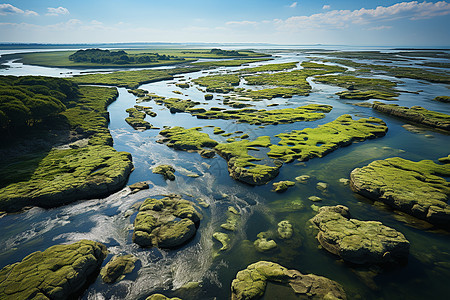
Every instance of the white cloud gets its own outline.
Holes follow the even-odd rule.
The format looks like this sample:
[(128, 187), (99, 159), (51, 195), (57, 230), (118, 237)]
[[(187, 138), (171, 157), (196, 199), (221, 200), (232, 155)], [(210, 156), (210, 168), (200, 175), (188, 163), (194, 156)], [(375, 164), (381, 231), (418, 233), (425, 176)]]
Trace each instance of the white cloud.
[(8, 4), (0, 4), (0, 15), (17, 14), (21, 14), (27, 16), (38, 16), (38, 13), (34, 12), (35, 11), (27, 10), (23, 11), (23, 10), (13, 6), (14, 5)]
[(352, 24), (369, 24), (378, 21), (387, 21), (399, 19), (408, 19), (412, 20), (423, 19), (428, 19), (433, 17), (446, 15), (450, 14), (450, 4), (445, 1), (441, 1), (434, 3), (425, 1), (420, 3), (416, 1), (398, 3), (388, 7), (380, 6), (373, 9), (362, 8), (358, 10), (334, 10), (322, 13), (315, 14), (308, 16), (297, 16), (291, 17), (285, 20), (280, 20), (274, 23), (281, 29), (287, 29), (291, 30), (298, 29), (325, 28), (345, 28)]
[(53, 16), (64, 15), (69, 14), (69, 10), (68, 9), (63, 7), (59, 7), (55, 8), (50, 7), (46, 9), (48, 10), (48, 11), (46, 15), (49, 16)]
[(374, 30), (378, 31), (383, 30), (388, 30), (392, 28), (392, 26), (381, 25), (381, 26), (372, 27), (367, 30)]
[(288, 7), (293, 8), (297, 7), (298, 2), (297, 4), (297, 2), (294, 2)]
[(103, 23), (99, 21), (95, 20), (92, 20), (90, 23), (93, 25), (103, 25)]
[(226, 25), (233, 26), (240, 26), (255, 25), (259, 23), (254, 21), (249, 21), (243, 20), (245, 21), (230, 21), (226, 23)]
[(331, 6), (329, 5), (323, 5), (322, 9), (325, 10), (327, 10), (331, 8)]

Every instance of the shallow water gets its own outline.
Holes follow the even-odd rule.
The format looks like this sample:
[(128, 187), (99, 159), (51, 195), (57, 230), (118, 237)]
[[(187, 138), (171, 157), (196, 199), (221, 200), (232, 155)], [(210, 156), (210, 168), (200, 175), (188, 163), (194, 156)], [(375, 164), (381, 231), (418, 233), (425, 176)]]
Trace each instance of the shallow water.
[[(450, 275), (450, 241), (448, 233), (414, 228), (407, 224), (403, 216), (354, 194), (349, 187), (339, 183), (339, 178), (347, 178), (354, 168), (366, 165), (374, 160), (397, 156), (412, 160), (433, 159), (449, 155), (450, 142), (449, 135), (429, 129), (423, 134), (412, 133), (403, 128), (404, 121), (378, 113), (369, 108), (353, 106), (354, 100), (341, 100), (333, 94), (344, 89), (310, 81), (314, 91), (308, 96), (295, 96), (290, 99), (276, 99), (250, 103), (259, 109), (271, 103), (281, 104), (267, 109), (277, 109), (315, 103), (333, 105), (333, 110), (320, 120), (279, 125), (259, 126), (235, 123), (231, 120), (202, 120), (185, 113), (171, 114), (166, 108), (151, 101), (140, 105), (151, 106), (158, 116), (145, 119), (156, 127), (171, 126), (217, 126), (228, 132), (243, 131), (249, 134), (251, 139), (264, 135), (272, 136), (272, 143), (278, 142), (275, 134), (312, 127), (327, 123), (346, 113), (355, 118), (373, 116), (382, 118), (390, 129), (385, 137), (358, 143), (337, 150), (322, 158), (316, 158), (304, 163), (295, 162), (284, 165), (275, 181), (291, 180), (300, 175), (310, 175), (311, 179), (305, 184), (298, 183), (283, 194), (272, 193), (272, 184), (254, 187), (234, 181), (228, 174), (226, 163), (220, 156), (205, 160), (196, 153), (177, 151), (157, 142), (159, 130), (136, 131), (125, 122), (126, 109), (136, 104), (136, 97), (119, 87), (119, 98), (108, 107), (111, 119), (110, 128), (116, 150), (132, 152), (135, 169), (129, 179), (129, 184), (145, 180), (150, 182), (151, 189), (130, 195), (125, 189), (104, 199), (81, 201), (62, 207), (47, 210), (35, 208), (21, 214), (9, 215), (0, 219), (0, 226), (3, 230), (0, 240), (0, 267), (19, 261), (32, 252), (45, 249), (51, 245), (89, 239), (101, 242), (108, 246), (110, 254), (105, 262), (114, 254), (135, 254), (140, 260), (138, 267), (122, 281), (113, 285), (104, 284), (98, 279), (84, 294), (83, 299), (143, 299), (151, 293), (158, 292), (187, 299), (226, 299), (230, 297), (230, 284), (238, 271), (259, 260), (272, 260), (292, 269), (325, 276), (342, 284), (350, 299), (423, 299), (430, 296), (436, 299), (445, 299), (450, 292), (447, 282)], [(369, 274), (376, 271), (349, 266), (319, 247), (307, 221), (315, 214), (308, 197), (315, 195), (324, 199), (317, 206), (342, 204), (349, 207), (353, 217), (363, 220), (377, 220), (402, 232), (412, 244), (408, 264), (385, 269), (373, 278)], [(202, 210), (203, 217), (196, 238), (178, 250), (141, 249), (131, 242), (130, 225), (137, 213), (124, 217), (132, 205), (146, 198), (171, 193), (180, 193), (187, 199), (196, 202), (200, 198), (209, 203), (210, 207)], [(420, 105), (428, 109), (450, 113), (449, 105), (431, 100), (437, 95), (449, 95), (446, 85), (424, 83), (409, 79), (394, 79), (401, 82), (399, 90), (414, 91), (423, 90), (419, 94), (403, 93), (395, 103), (406, 106)], [(200, 107), (227, 107), (221, 104), (222, 94), (214, 94), (214, 100), (205, 101), (202, 93), (194, 86), (184, 90), (174, 86), (181, 78), (190, 79), (206, 75), (201, 72), (183, 74), (175, 80), (146, 84), (139, 87), (162, 96), (182, 98), (201, 102)], [(277, 240), (278, 248), (272, 253), (257, 253), (252, 244), (259, 232), (276, 231), (277, 223), (285, 218), (294, 225), (294, 236), (290, 241)], [(214, 257), (220, 246), (211, 236), (226, 219), (226, 211), (229, 206), (235, 207), (241, 214), (239, 230), (230, 234), (233, 248)], [(65, 76), (67, 69), (18, 66), (2, 70), (0, 74)], [(269, 284), (264, 299), (296, 299), (289, 290), (274, 284)], [(162, 176), (151, 172), (153, 165), (172, 164), (176, 170), (177, 180), (165, 182)], [(303, 61), (307, 57), (302, 53), (280, 53), (275, 62)], [(176, 290), (188, 282), (201, 282), (201, 288), (189, 291)], [(213, 129), (208, 127), (202, 130), (221, 143), (228, 139), (212, 133)], [(325, 195), (315, 187), (318, 182), (326, 182), (329, 186)], [(216, 69), (208, 72), (236, 70), (242, 67)], [(174, 94), (173, 90), (181, 90), (186, 96)], [(296, 203), (295, 210), (288, 208), (291, 202)], [(197, 178), (186, 176), (193, 173), (201, 176)], [(272, 62), (250, 64), (255, 66)]]

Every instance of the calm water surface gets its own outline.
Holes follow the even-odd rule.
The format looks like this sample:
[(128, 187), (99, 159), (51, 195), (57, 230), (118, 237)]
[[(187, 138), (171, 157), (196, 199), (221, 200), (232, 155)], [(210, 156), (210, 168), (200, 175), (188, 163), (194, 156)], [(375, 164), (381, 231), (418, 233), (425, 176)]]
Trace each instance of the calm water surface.
[[(83, 299), (145, 299), (150, 293), (159, 292), (185, 299), (226, 299), (230, 297), (230, 284), (238, 271), (259, 260), (271, 260), (298, 271), (325, 276), (342, 284), (350, 299), (446, 299), (450, 293), (450, 239), (448, 233), (411, 227), (410, 222), (421, 223), (354, 194), (349, 187), (339, 183), (339, 178), (347, 178), (354, 168), (364, 166), (374, 160), (397, 156), (412, 160), (430, 159), (434, 161), (449, 154), (450, 140), (448, 135), (429, 129), (423, 134), (411, 133), (403, 128), (404, 121), (374, 112), (370, 109), (351, 105), (355, 100), (341, 100), (335, 95), (341, 88), (315, 83), (310, 79), (314, 91), (308, 96), (296, 96), (291, 99), (280, 98), (252, 103), (257, 108), (265, 108), (268, 103), (279, 103), (276, 109), (316, 103), (333, 105), (333, 109), (325, 118), (318, 121), (260, 127), (247, 124), (237, 124), (229, 120), (200, 120), (186, 113), (171, 114), (166, 108), (151, 101), (142, 105), (151, 106), (158, 116), (146, 119), (155, 126), (218, 126), (229, 132), (241, 130), (249, 134), (251, 139), (264, 135), (273, 136), (278, 133), (318, 126), (329, 122), (346, 113), (356, 118), (373, 116), (382, 118), (390, 129), (385, 137), (355, 144), (335, 151), (323, 158), (316, 158), (304, 163), (294, 162), (283, 166), (277, 180), (291, 180), (300, 175), (310, 175), (311, 179), (306, 184), (298, 184), (283, 194), (271, 193), (272, 184), (254, 187), (234, 181), (228, 174), (225, 160), (219, 157), (205, 159), (196, 153), (177, 151), (157, 143), (159, 130), (136, 131), (123, 120), (129, 115), (124, 111), (136, 104), (136, 97), (119, 87), (119, 98), (108, 107), (111, 119), (110, 127), (116, 150), (131, 152), (136, 170), (130, 175), (129, 184), (145, 180), (150, 182), (151, 189), (131, 195), (125, 189), (104, 199), (81, 201), (63, 207), (47, 210), (35, 208), (21, 214), (9, 215), (0, 219), (0, 226), (3, 230), (0, 240), (0, 267), (19, 261), (32, 252), (44, 250), (54, 244), (74, 242), (83, 238), (103, 242), (110, 252), (105, 264), (113, 254), (134, 254), (140, 259), (134, 272), (118, 283), (111, 285), (104, 284), (98, 279), (84, 294)], [(308, 221), (314, 214), (308, 196), (321, 196), (324, 200), (318, 206), (343, 204), (349, 207), (353, 217), (363, 220), (377, 220), (402, 232), (412, 244), (408, 264), (385, 269), (371, 268), (358, 268), (347, 265), (334, 256), (319, 248)], [(136, 212), (130, 217), (124, 216), (132, 205), (150, 196), (158, 197), (170, 193), (178, 193), (195, 202), (203, 198), (211, 207), (202, 210), (203, 218), (195, 239), (178, 250), (142, 249), (132, 243), (130, 225), (134, 220)], [(406, 106), (421, 105), (425, 108), (450, 114), (450, 105), (431, 100), (437, 95), (449, 95), (447, 86), (408, 79), (396, 79), (384, 76), (388, 79), (399, 81), (399, 91), (422, 91), (418, 94), (402, 93), (395, 103)], [(141, 88), (162, 96), (189, 99), (201, 102), (201, 107), (227, 107), (222, 104), (223, 95), (215, 94), (214, 100), (205, 101), (202, 93), (195, 86), (181, 91), (187, 96), (174, 94), (178, 79), (142, 85)], [(257, 253), (252, 244), (259, 232), (276, 231), (278, 222), (286, 219), (294, 225), (294, 237), (290, 240), (276, 240), (278, 249), (270, 253)], [(211, 237), (226, 219), (226, 211), (229, 206), (235, 207), (241, 214), (239, 229), (230, 234), (233, 248), (217, 256), (219, 245)], [(74, 70), (28, 66), (12, 62), (10, 69), (0, 70), (1, 75), (31, 75), (70, 76), (83, 70)], [(269, 283), (264, 299), (296, 299), (289, 289)], [(160, 175), (151, 173), (151, 168), (158, 164), (170, 164), (175, 166), (177, 178), (172, 182), (165, 182)], [(307, 54), (279, 52), (275, 61), (251, 64), (256, 65), (307, 60)], [(178, 288), (189, 282), (202, 282), (199, 289), (183, 291)], [(316, 187), (317, 182), (328, 182), (328, 193), (322, 194)], [(206, 75), (201, 72), (183, 74), (184, 80)], [(226, 138), (212, 134), (212, 128), (203, 128), (214, 139), (223, 142)], [(240, 68), (219, 68), (208, 72), (223, 72)], [(296, 210), (287, 209), (290, 202), (296, 203)], [(197, 178), (188, 177), (192, 173), (202, 175)], [(241, 82), (243, 88), (254, 88)], [(274, 144), (278, 138), (272, 138)]]

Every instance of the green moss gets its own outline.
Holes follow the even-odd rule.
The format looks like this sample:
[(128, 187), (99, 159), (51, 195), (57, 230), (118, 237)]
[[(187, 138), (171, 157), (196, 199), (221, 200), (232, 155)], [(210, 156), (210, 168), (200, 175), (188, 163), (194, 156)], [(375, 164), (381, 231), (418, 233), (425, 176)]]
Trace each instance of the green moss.
[(104, 283), (113, 283), (122, 280), (125, 276), (125, 274), (131, 273), (135, 266), (135, 262), (139, 259), (131, 254), (129, 255), (115, 256), (101, 269), (100, 274)]
[(42, 252), (35, 252), (27, 256), (20, 262), (10, 265), (5, 266), (0, 272), (0, 298), (5, 299), (62, 299), (75, 298), (81, 295), (86, 284), (91, 276), (96, 276), (103, 261), (107, 254), (106, 248), (103, 244), (87, 240), (83, 240), (72, 244), (53, 246)]
[(432, 111), (419, 106), (414, 106), (410, 108), (406, 107), (399, 106), (394, 104), (386, 104), (379, 102), (374, 102), (372, 108), (378, 111), (414, 122), (422, 124), (436, 128), (444, 129), (445, 130), (450, 131), (450, 115), (443, 113)]
[(172, 298), (170, 298), (164, 295), (160, 294), (154, 294), (149, 296), (145, 299), (148, 300), (183, 300), (181, 299), (176, 297)]
[(219, 232), (215, 232), (212, 237), (222, 244), (222, 247), (218, 250), (220, 251), (224, 251), (229, 249), (230, 243), (230, 239), (228, 235), (229, 234)]
[(281, 87), (277, 87), (275, 88), (270, 88), (255, 90), (248, 91), (244, 93), (240, 93), (244, 96), (252, 98), (254, 100), (268, 99), (272, 99), (277, 97), (290, 98), (295, 95), (308, 95), (310, 90), (308, 89), (297, 88)]
[(184, 100), (177, 98), (171, 98), (159, 97), (154, 99), (154, 101), (158, 104), (164, 105), (169, 109), (171, 113), (183, 112), (188, 111), (197, 111), (192, 109), (192, 108), (200, 103), (187, 99), (189, 100)]
[(437, 164), (429, 160), (424, 160), (417, 162), (407, 160), (397, 157), (376, 161), (364, 167), (355, 169), (351, 172), (351, 186), (353, 190), (369, 198), (382, 201), (388, 205), (431, 223), (450, 228), (450, 206), (447, 202), (450, 194), (450, 184), (444, 177), (450, 177), (450, 164)]
[(129, 115), (130, 116), (125, 119), (126, 122), (136, 130), (141, 129), (150, 129), (154, 127), (148, 122), (144, 120), (147, 114), (151, 114), (153, 113), (148, 107), (147, 109), (144, 107), (136, 105), (136, 106), (132, 108), (128, 108), (126, 111)]
[(388, 92), (383, 91), (371, 90), (362, 91), (358, 90), (359, 91), (344, 91), (336, 93), (340, 98), (345, 99), (349, 99), (354, 100), (352, 99), (361, 100), (375, 99), (388, 100), (396, 100), (395, 98), (399, 95), (398, 93)]
[(295, 182), (291, 181), (281, 181), (273, 183), (273, 191), (280, 193), (284, 192), (290, 187), (294, 186), (295, 184)]
[(199, 85), (206, 87), (206, 91), (209, 92), (223, 93), (227, 93), (234, 90), (234, 86), (240, 85), (239, 84), (240, 79), (238, 75), (230, 74), (225, 75), (213, 75), (200, 77), (191, 81)]
[(255, 240), (253, 244), (254, 244), (255, 249), (259, 252), (267, 252), (273, 249), (277, 248), (277, 246), (276, 242), (272, 239), (271, 240), (269, 236), (267, 233), (263, 232), (262, 232), (257, 235), (257, 240)]
[(131, 89), (137, 88), (141, 84), (173, 79), (173, 75), (186, 73), (199, 71), (201, 69), (195, 68), (176, 68), (174, 69), (160, 69), (156, 70), (152, 69), (148, 70), (128, 71), (121, 71), (110, 73), (105, 73), (81, 75), (74, 76), (71, 80), (77, 83), (86, 84), (111, 85), (114, 86), (125, 87)]
[(211, 94), (205, 94), (204, 96), (205, 100), (212, 100), (213, 99), (213, 95)]
[(450, 96), (438, 96), (433, 99), (433, 100), (446, 103), (450, 103)]
[(28, 181), (14, 183), (0, 189), (0, 210), (9, 211), (16, 211), (26, 206), (52, 207), (68, 203), (77, 200), (91, 198), (103, 197), (123, 187), (132, 168), (131, 157), (130, 153), (120, 152), (109, 146), (96, 145), (77, 149), (53, 150), (44, 158), (40, 161), (38, 166)]
[(175, 170), (173, 166), (169, 165), (159, 165), (153, 168), (152, 167), (152, 172), (156, 174), (160, 174), (163, 175), (164, 179), (167, 180), (169, 180), (168, 179), (172, 181), (175, 180), (175, 176), (174, 174)]
[(172, 248), (180, 246), (192, 238), (195, 234), (202, 215), (198, 213), (192, 202), (182, 199), (177, 195), (171, 195), (160, 200), (149, 198), (144, 201), (134, 222), (134, 226), (133, 241), (142, 247), (153, 247)]
[(221, 227), (222, 228), (229, 231), (235, 231), (237, 228), (240, 218), (240, 214), (234, 207), (230, 206), (231, 207), (228, 207), (227, 215), (227, 219), (226, 222), (220, 225)]
[(448, 157), (443, 157), (438, 159), (438, 161), (444, 164), (449, 164), (450, 162), (450, 155), (446, 156)]
[(289, 239), (292, 237), (293, 233), (293, 227), (291, 223), (287, 220), (283, 220), (277, 224), (278, 228), (277, 227), (278, 236), (282, 239)]
[(172, 147), (177, 150), (196, 150), (200, 151), (205, 147), (213, 147), (217, 145), (217, 142), (209, 138), (209, 135), (200, 131), (202, 127), (198, 127), (187, 129), (178, 126), (162, 130), (159, 134), (165, 137), (159, 141), (166, 144), (167, 142), (167, 146)]
[(302, 106), (296, 108), (292, 108), (268, 110), (263, 109), (259, 110), (246, 108), (248, 109), (217, 111), (210, 110), (205, 112), (193, 114), (196, 116), (203, 119), (234, 119), (241, 123), (246, 123), (258, 125), (263, 124), (281, 124), (292, 123), (300, 121), (310, 121), (320, 119), (326, 116), (323, 114), (331, 111), (332, 107), (328, 105), (311, 104)]
[(270, 146), (270, 151), (267, 156), (274, 158), (281, 159), (286, 162), (290, 162), (296, 159), (303, 161), (316, 157), (321, 157), (335, 150), (340, 147), (348, 145), (355, 141), (361, 141), (370, 138), (384, 136), (387, 131), (387, 127), (382, 120), (375, 118), (353, 120), (350, 115), (342, 115), (334, 121), (320, 126), (316, 128), (307, 128), (303, 130), (295, 130), (289, 133), (282, 133), (277, 135), (281, 140), (278, 144)]

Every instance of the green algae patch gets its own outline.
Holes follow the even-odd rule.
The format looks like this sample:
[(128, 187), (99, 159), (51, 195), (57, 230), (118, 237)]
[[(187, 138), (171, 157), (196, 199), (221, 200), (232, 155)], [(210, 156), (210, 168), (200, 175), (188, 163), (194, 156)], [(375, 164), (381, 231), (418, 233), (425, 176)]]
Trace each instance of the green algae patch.
[(146, 199), (141, 206), (134, 222), (133, 242), (142, 247), (176, 248), (184, 244), (194, 237), (200, 222), (201, 214), (197, 211), (192, 202), (183, 199), (178, 195), (171, 195), (159, 200), (151, 198)]
[(175, 180), (175, 176), (174, 174), (175, 170), (173, 166), (169, 165), (159, 165), (153, 168), (152, 167), (152, 172), (156, 174), (160, 174), (163, 175), (164, 179), (167, 180), (171, 180), (171, 181)]
[(295, 184), (295, 182), (291, 181), (281, 181), (273, 183), (273, 191), (279, 193), (285, 192), (288, 188), (294, 186)]
[(279, 97), (286, 98), (290, 98), (295, 95), (302, 95), (306, 96), (310, 93), (304, 89), (300, 88), (281, 87), (277, 87), (275, 88), (268, 88), (264, 89), (254, 90), (243, 92), (241, 93), (243, 96), (252, 98), (255, 101), (263, 99), (271, 99)]
[(192, 66), (203, 67), (230, 67), (239, 66), (251, 63), (257, 62), (268, 61), (273, 59), (271, 58), (255, 58), (253, 59), (243, 59), (225, 60), (215, 61), (197, 62), (191, 63)]
[(266, 288), (267, 282), (273, 282), (291, 287), (299, 297), (307, 299), (346, 299), (346, 295), (341, 285), (327, 278), (311, 274), (305, 275), (296, 270), (290, 270), (276, 263), (267, 261), (260, 261), (250, 265), (245, 269), (238, 272), (231, 285), (232, 300), (244, 300), (257, 299), (263, 296)]
[(218, 250), (220, 251), (224, 251), (229, 249), (230, 245), (230, 241), (231, 241), (228, 234), (219, 232), (215, 232), (213, 235), (213, 238), (219, 242), (223, 246)]
[(272, 144), (270, 142), (270, 137), (266, 136), (262, 136), (253, 141), (246, 140), (236, 141), (232, 141), (228, 143), (218, 144), (215, 149), (221, 157), (227, 160), (228, 170), (232, 178), (251, 185), (260, 185), (265, 184), (277, 176), (282, 165), (282, 162), (274, 161), (275, 166), (271, 166), (263, 164), (257, 164), (253, 162), (261, 161), (262, 159), (254, 157), (248, 154), (248, 150), (256, 150), (260, 147), (267, 147)]
[(282, 220), (284, 221), (280, 221), (277, 225), (277, 229), (278, 237), (282, 239), (289, 239), (292, 237), (293, 233), (293, 227), (291, 223), (287, 220)]
[(221, 227), (222, 228), (229, 231), (236, 231), (240, 217), (241, 219), (240, 214), (234, 207), (230, 206), (231, 207), (228, 207), (227, 215), (227, 219), (226, 222), (220, 225)]
[(264, 252), (268, 252), (276, 248), (277, 248), (277, 246), (276, 242), (272, 239), (270, 239), (270, 234), (269, 234), (265, 232), (261, 232), (257, 235), (257, 239), (254, 241), (253, 245), (257, 251), (262, 253)]
[(113, 256), (111, 260), (101, 269), (100, 274), (104, 283), (113, 283), (122, 280), (126, 274), (131, 273), (135, 267), (135, 262), (139, 259), (133, 255), (129, 254), (130, 255)]
[(170, 298), (162, 294), (153, 294), (149, 296), (145, 299), (148, 300), (183, 300), (177, 297), (171, 298)]
[(201, 132), (201, 127), (196, 127), (188, 129), (181, 127), (176, 126), (160, 131), (160, 133), (164, 138), (158, 141), (158, 142), (167, 144), (167, 146), (172, 147), (177, 150), (181, 150), (188, 151), (188, 150), (201, 151), (205, 147), (215, 147), (218, 143), (210, 138), (208, 134)]
[(59, 150), (55, 149), (40, 161), (38, 166), (28, 181), (14, 183), (0, 189), (0, 209), (9, 212), (17, 211), (26, 206), (38, 206), (46, 208), (62, 205), (81, 199), (98, 198), (106, 196), (120, 189), (125, 185), (132, 168), (131, 155), (125, 152), (117, 152), (114, 148), (109, 146), (98, 145), (74, 149)]
[(443, 113), (432, 111), (419, 106), (412, 106), (411, 108), (399, 106), (394, 104), (386, 104), (379, 102), (373, 102), (372, 108), (378, 111), (410, 121), (418, 123), (432, 127), (446, 130), (450, 132), (450, 115)]
[(20, 262), (10, 265), (5, 266), (0, 272), (0, 298), (5, 299), (64, 299), (75, 298), (81, 295), (88, 283), (97, 276), (101, 265), (107, 254), (106, 248), (103, 244), (93, 241), (83, 240), (72, 244), (53, 246), (42, 252), (35, 252), (27, 256)]
[(272, 125), (292, 123), (302, 121), (311, 121), (321, 119), (325, 117), (325, 113), (332, 111), (332, 106), (315, 104), (310, 104), (308, 105), (302, 106), (295, 108), (291, 108), (267, 110), (263, 109), (259, 110), (247, 108), (238, 110), (228, 110), (220, 111), (210, 110), (205, 112), (193, 114), (198, 118), (205, 119), (223, 119), (227, 120), (232, 119), (242, 123), (248, 123), (253, 125), (270, 124)]
[(395, 98), (399, 95), (398, 93), (383, 91), (373, 90), (369, 90), (363, 91), (357, 90), (359, 91), (344, 91), (336, 93), (341, 99), (360, 100), (376, 99), (387, 100), (396, 100)]
[(342, 87), (349, 90), (337, 93), (336, 93), (340, 98), (349, 99), (371, 99), (373, 98), (385, 100), (394, 100), (400, 94), (395, 89), (397, 83), (387, 80), (381, 79), (365, 78), (348, 75), (326, 75), (322, 76), (314, 77), (314, 81), (326, 84)]
[(322, 157), (340, 147), (346, 146), (351, 144), (355, 141), (361, 141), (386, 135), (387, 130), (387, 126), (381, 119), (375, 118), (364, 118), (357, 120), (353, 120), (350, 115), (342, 115), (332, 122), (321, 125), (316, 128), (308, 128), (301, 130), (295, 130), (288, 133), (282, 133), (275, 136), (282, 140), (276, 145), (271, 145), (268, 156), (273, 158), (280, 159), (286, 162), (290, 162), (296, 159), (301, 161), (305, 161), (315, 157)]
[(433, 100), (445, 103), (450, 103), (450, 96), (436, 96)]
[(416, 162), (397, 157), (375, 161), (364, 167), (355, 169), (351, 172), (350, 179), (350, 186), (356, 192), (368, 198), (375, 200), (379, 200), (394, 208), (431, 223), (445, 228), (450, 229), (450, 207), (448, 200), (450, 193), (450, 184), (444, 177), (450, 177), (450, 164), (437, 164), (429, 160), (424, 160)]
[(200, 77), (191, 81), (197, 84), (206, 87), (206, 91), (209, 92), (224, 93), (228, 93), (234, 90), (234, 86), (239, 85), (240, 79), (238, 75), (232, 74), (228, 74), (224, 75), (212, 75)]
[(148, 122), (143, 119), (146, 117), (146, 112), (144, 112), (144, 107), (140, 106), (136, 106), (132, 108), (128, 108), (126, 111), (129, 115), (129, 117), (125, 118), (125, 121), (136, 130), (144, 130), (153, 128), (153, 126)]
[(134, 89), (143, 84), (165, 80), (170, 80), (174, 78), (173, 75), (200, 71), (200, 68), (176, 68), (172, 69), (157, 70), (153, 69), (148, 70), (126, 71), (120, 71), (109, 73), (105, 73), (81, 75), (74, 76), (71, 80), (80, 84), (87, 84), (108, 85), (121, 87), (125, 87), (130, 89)]
[(193, 101), (189, 99), (188, 100), (184, 100), (177, 98), (167, 98), (159, 96), (153, 100), (158, 104), (166, 106), (170, 111), (171, 113), (184, 112), (188, 110), (201, 103)]
[(348, 208), (339, 204), (338, 206), (325, 206), (320, 208), (316, 216), (310, 220), (319, 230), (317, 235), (317, 239), (322, 246), (328, 251), (341, 257), (345, 261), (357, 264), (386, 264), (396, 262), (405, 262), (408, 256), (410, 244), (403, 234), (376, 221), (362, 221), (351, 218)]

